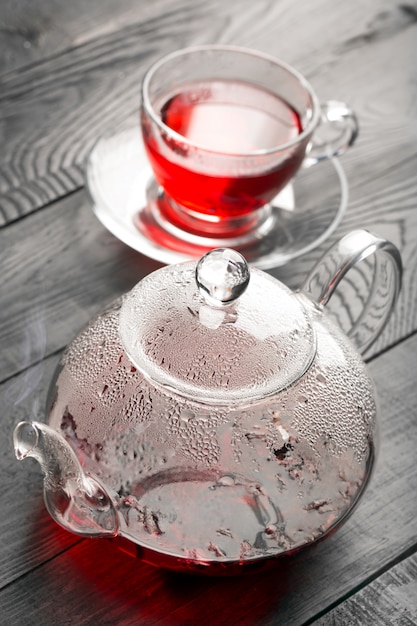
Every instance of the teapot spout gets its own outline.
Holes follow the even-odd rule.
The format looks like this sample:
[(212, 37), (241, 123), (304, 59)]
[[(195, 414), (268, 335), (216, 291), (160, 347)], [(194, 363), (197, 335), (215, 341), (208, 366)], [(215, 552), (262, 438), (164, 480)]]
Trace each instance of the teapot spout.
[(45, 424), (35, 422), (23, 421), (16, 426), (13, 437), (15, 454), (19, 461), (27, 457), (32, 457), (38, 461), (44, 473), (44, 497), (47, 508), (52, 517), (62, 526), (75, 534), (99, 537), (116, 535), (118, 528), (118, 519), (116, 510), (111, 499), (95, 478), (85, 474), (83, 469), (74, 451), (65, 439), (57, 432)]

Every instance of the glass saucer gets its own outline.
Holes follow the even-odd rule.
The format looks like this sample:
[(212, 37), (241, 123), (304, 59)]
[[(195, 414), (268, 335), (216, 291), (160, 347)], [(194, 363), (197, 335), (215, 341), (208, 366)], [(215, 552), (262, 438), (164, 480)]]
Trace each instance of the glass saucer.
[(311, 167), (302, 168), (291, 182), (266, 209), (255, 237), (245, 240), (206, 238), (186, 233), (166, 222), (162, 217), (158, 208), (161, 192), (153, 178), (151, 169), (146, 156), (139, 127), (132, 127), (110, 135), (105, 135), (95, 145), (88, 158), (86, 169), (87, 184), (96, 216), (109, 231), (123, 242), (143, 254), (157, 261), (168, 264), (198, 258), (208, 250), (217, 247), (231, 247), (241, 252), (250, 263), (262, 269), (270, 269), (281, 266), (313, 249), (326, 240), (339, 224), (345, 212), (348, 199), (348, 185), (344, 171), (338, 159), (329, 159)]

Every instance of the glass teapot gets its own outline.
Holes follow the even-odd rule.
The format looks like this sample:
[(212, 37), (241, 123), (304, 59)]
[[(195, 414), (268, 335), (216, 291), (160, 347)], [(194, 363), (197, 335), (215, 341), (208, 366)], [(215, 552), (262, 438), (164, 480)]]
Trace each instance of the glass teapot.
[[(152, 273), (89, 324), (64, 352), (49, 393), (48, 423), (22, 422), (15, 427), (14, 440), (16, 458), (35, 457), (44, 471), (44, 499), (51, 516), (66, 529), (83, 536), (116, 537), (142, 559), (159, 566), (209, 573), (236, 573), (293, 553), (326, 537), (346, 519), (364, 491), (374, 462), (377, 411), (374, 388), (360, 356), (378, 336), (389, 316), (399, 291), (402, 271), (399, 251), (390, 243), (362, 230), (349, 233), (330, 249), (311, 272), (301, 289), (294, 293), (270, 275), (249, 266), (238, 252), (226, 249), (212, 250), (198, 261), (165, 267)], [(364, 259), (372, 259), (372, 280), (360, 315), (346, 334), (325, 313), (325, 305), (349, 269)]]

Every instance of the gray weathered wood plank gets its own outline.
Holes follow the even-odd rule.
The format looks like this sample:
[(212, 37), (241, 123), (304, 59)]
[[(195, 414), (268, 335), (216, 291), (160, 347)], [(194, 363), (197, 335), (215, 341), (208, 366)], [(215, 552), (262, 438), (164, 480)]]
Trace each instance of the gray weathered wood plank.
[(179, 10), (184, 4), (177, 0), (155, 0), (151, 2), (132, 0), (124, 0), (120, 2), (113, 0), (91, 0), (87, 3), (82, 0), (73, 0), (70, 4), (60, 0), (21, 0), (17, 2), (10, 0), (2, 0), (0, 16), (0, 73), (10, 72), (29, 64), (33, 64), (45, 58), (58, 55), (64, 51), (81, 45), (98, 37), (112, 33), (137, 23), (147, 22), (162, 14)]
[[(417, 387), (415, 383), (415, 359), (417, 335), (370, 363), (370, 371), (376, 382), (381, 408), (381, 449), (375, 473), (359, 507), (343, 528), (316, 548), (301, 554), (275, 571), (234, 579), (203, 579), (173, 575), (154, 569), (121, 554), (104, 540), (84, 541), (62, 553), (62, 544), (54, 533), (50, 532), (46, 553), (57, 557), (42, 563), (39, 513), (41, 484), (40, 471), (35, 470), (26, 489), (29, 469), (22, 463), (14, 463), (4, 435), (23, 414), (29, 400), (19, 405), (17, 413), (6, 412), (3, 424), (3, 446), (8, 449), (7, 458), (0, 460), (7, 467), (15, 496), (24, 493), (24, 498), (5, 498), (5, 521), (9, 517), (15, 521), (12, 527), (4, 521), (0, 551), (3, 585), (12, 580), (0, 593), (0, 610), (7, 625), (60, 623), (77, 624), (178, 624), (184, 625), (265, 624), (300, 624), (331, 607), (395, 562), (400, 554), (410, 553), (416, 541), (415, 526), (417, 503), (412, 494), (417, 490), (417, 467), (415, 463)], [(39, 566), (22, 577), (23, 564), (29, 569), (37, 561)], [(29, 522), (31, 512), (35, 517), (32, 528)], [(19, 505), (20, 517), (15, 510)]]
[(417, 623), (417, 555), (413, 554), (383, 574), (362, 590), (358, 592), (340, 605), (313, 623), (317, 626), (337, 626), (341, 624), (348, 624), (352, 626), (362, 626), (366, 624), (378, 624), (378, 626), (412, 626)]
[[(163, 14), (195, 10), (196, 0), (156, 0), (152, 2), (133, 0), (90, 0), (87, 4), (81, 0), (74, 0), (70, 3), (65, 3), (60, 0), (3, 0), (0, 15), (0, 73), (9, 72), (86, 43), (100, 36), (107, 35), (132, 25), (147, 22)], [(374, 0), (364, 0), (349, 9), (340, 9), (344, 14), (326, 11), (331, 5), (320, 0), (312, 7), (304, 7), (304, 20), (313, 31), (314, 39), (318, 40), (317, 29), (322, 37), (330, 37), (342, 30), (346, 32), (347, 21), (352, 24), (363, 18), (363, 32), (350, 35), (348, 42), (351, 47), (368, 39), (386, 36), (402, 27), (410, 18), (407, 14), (407, 4), (393, 22), (387, 19), (386, 11), (394, 7), (388, 1), (380, 2), (377, 8)], [(258, 9), (253, 14), (250, 7), (245, 1), (239, 0), (239, 5), (233, 20), (229, 20), (226, 30), (233, 34), (247, 28), (247, 21), (252, 22), (252, 37), (257, 35), (267, 41), (276, 32), (276, 21), (287, 23), (290, 29), (298, 28), (300, 20), (296, 20), (290, 3), (281, 0), (279, 9), (263, 3), (263, 12), (272, 10), (276, 20), (259, 20)], [(219, 31), (223, 31), (221, 13), (225, 10), (224, 3), (218, 3), (214, 0), (206, 0), (204, 4), (210, 20), (218, 21)], [(254, 24), (254, 15), (258, 24)]]

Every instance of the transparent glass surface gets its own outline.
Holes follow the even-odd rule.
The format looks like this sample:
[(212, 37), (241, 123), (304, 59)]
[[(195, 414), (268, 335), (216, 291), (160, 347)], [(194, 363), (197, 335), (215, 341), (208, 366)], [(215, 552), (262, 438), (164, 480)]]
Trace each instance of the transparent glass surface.
[[(224, 270), (229, 266), (236, 267), (234, 251), (217, 249), (208, 253), (198, 264), (191, 262), (161, 268), (146, 277), (125, 297), (120, 314), (120, 335), (124, 348), (134, 364), (148, 379), (169, 391), (208, 404), (232, 405), (237, 403), (241, 406), (285, 389), (304, 374), (315, 355), (316, 339), (308, 312), (298, 297), (286, 287), (262, 271), (253, 268), (241, 289), (229, 294), (230, 286), (236, 277)], [(242, 258), (246, 273), (248, 269)]]
[[(394, 245), (364, 230), (351, 232), (334, 245), (310, 273), (301, 291), (293, 293), (259, 270), (250, 270), (236, 251), (212, 251), (198, 263), (162, 268), (92, 321), (67, 348), (56, 371), (49, 398), (48, 424), (24, 422), (15, 427), (14, 440), (16, 458), (35, 457), (43, 468), (46, 507), (57, 522), (79, 535), (117, 537), (131, 542), (140, 557), (155, 565), (205, 573), (230, 573), (298, 551), (317, 542), (335, 530), (353, 510), (370, 478), (377, 438), (375, 389), (360, 355), (378, 337), (393, 308), (401, 285), (401, 259)], [(373, 273), (372, 288), (362, 303), (362, 312), (345, 335), (322, 311), (348, 272), (364, 263)]]
[(373, 460), (376, 411), (373, 386), (360, 359), (334, 328), (329, 329), (324, 319), (318, 321), (316, 358), (305, 375), (291, 387), (273, 398), (255, 403), (249, 407), (206, 405), (168, 394), (150, 384), (126, 355), (118, 331), (120, 309), (117, 305), (90, 325), (69, 347), (64, 356), (54, 389), (49, 425), (62, 435), (81, 460), (84, 472), (94, 475), (106, 488), (118, 513), (118, 534), (145, 548), (148, 561), (158, 564), (163, 554), (165, 566), (189, 569), (221, 564), (226, 567), (294, 552), (322, 538), (340, 524), (351, 511), (368, 480)]

